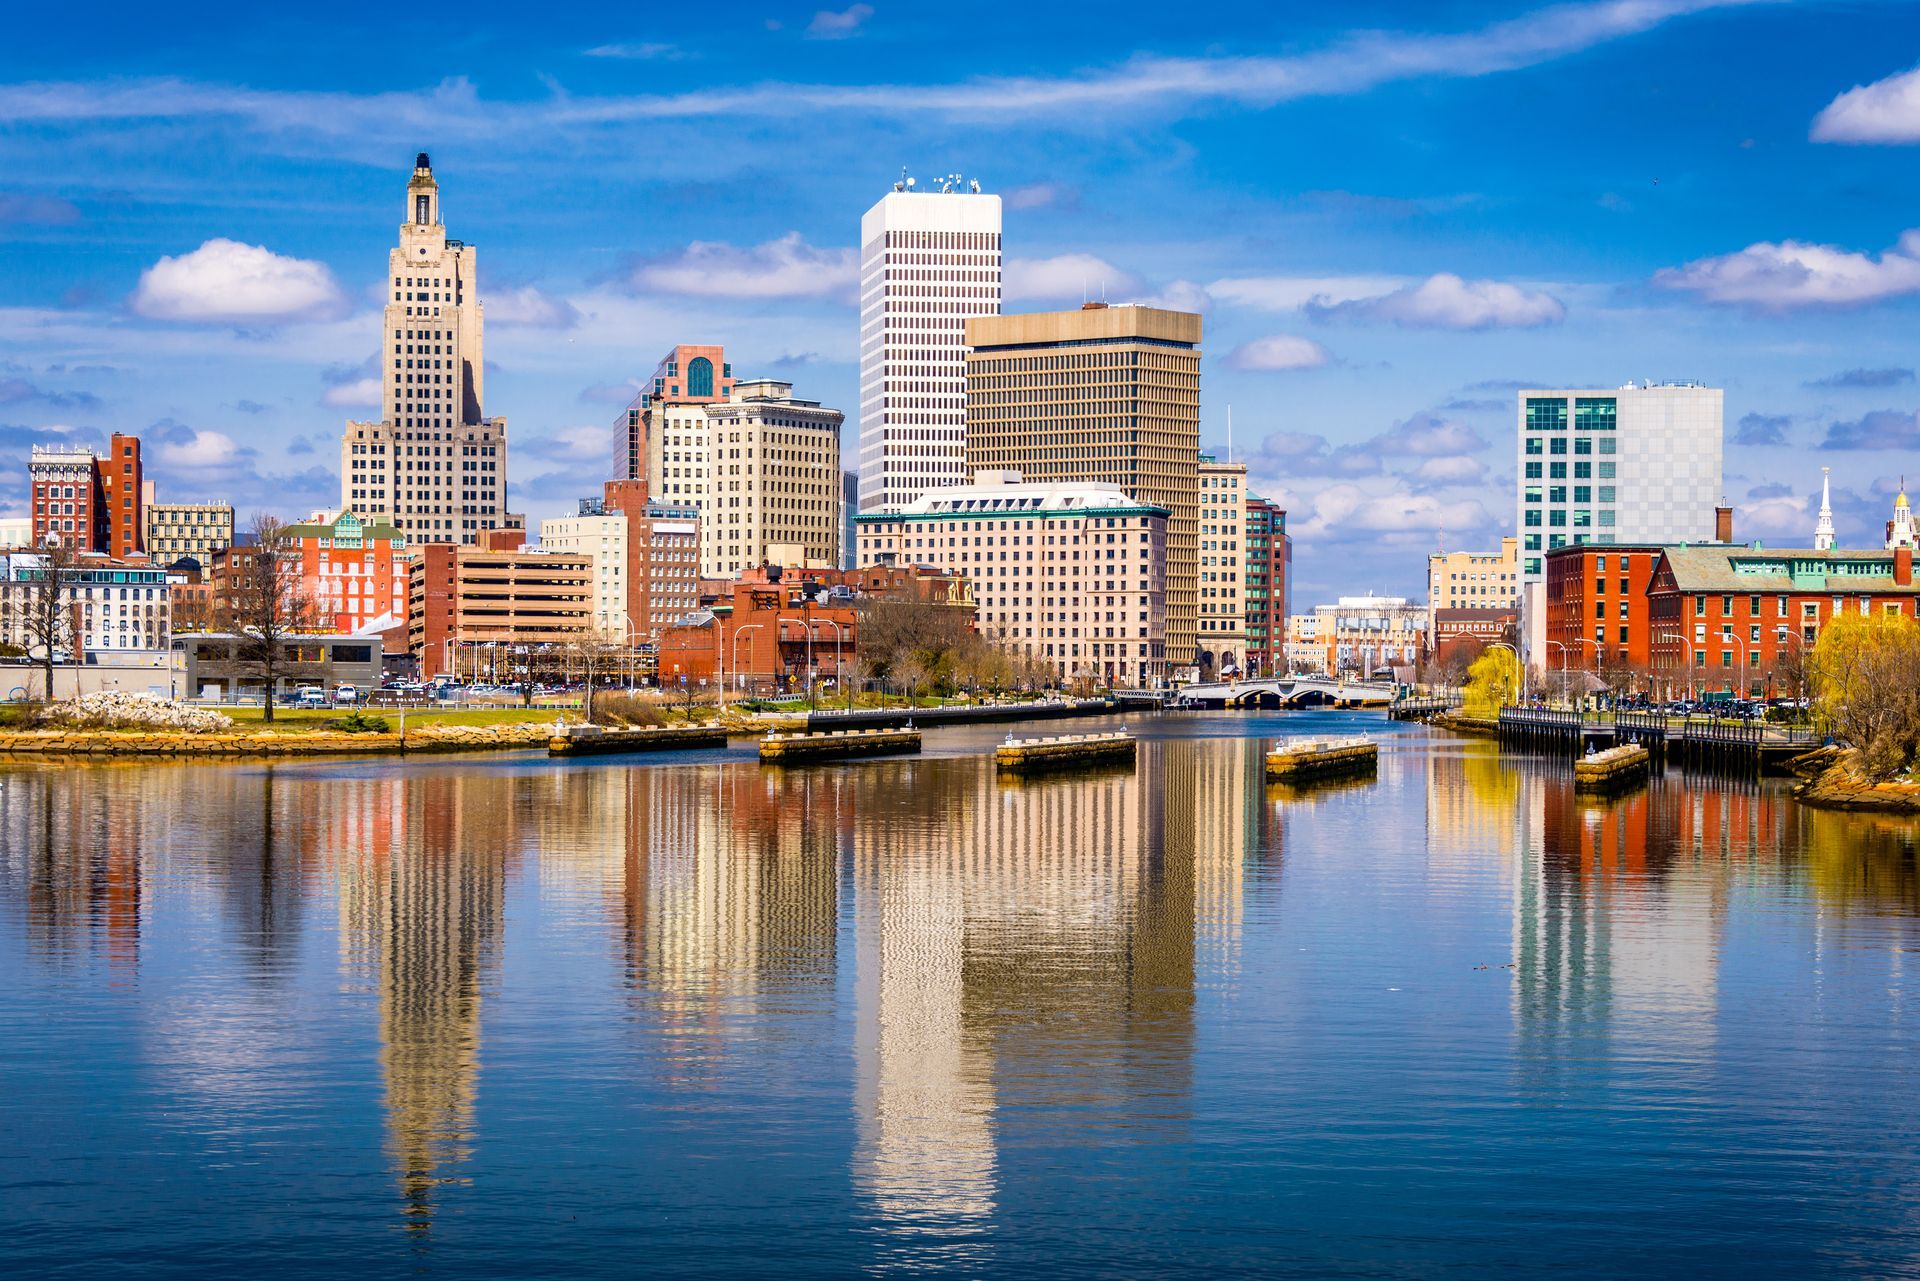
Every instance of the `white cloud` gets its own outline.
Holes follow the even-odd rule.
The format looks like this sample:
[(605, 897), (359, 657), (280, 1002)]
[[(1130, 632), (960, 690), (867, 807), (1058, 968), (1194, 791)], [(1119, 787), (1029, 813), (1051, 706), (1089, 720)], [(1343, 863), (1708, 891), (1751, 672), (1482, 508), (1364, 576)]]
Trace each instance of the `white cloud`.
[(1288, 509), (1288, 528), (1298, 544), (1321, 539), (1367, 541), (1361, 535), (1428, 534), (1446, 530), (1460, 534), (1483, 529), (1494, 523), (1482, 503), (1472, 497), (1447, 500), (1430, 494), (1414, 492), (1397, 480), (1367, 487), (1351, 482), (1336, 483), (1309, 495), (1294, 495)]
[(1291, 335), (1274, 335), (1253, 340), (1236, 347), (1225, 359), (1227, 366), (1234, 369), (1254, 371), (1284, 371), (1316, 368), (1326, 365), (1331, 358), (1327, 350), (1312, 339)]
[(1467, 456), (1454, 456), (1427, 458), (1413, 474), (1414, 478), (1423, 483), (1434, 486), (1448, 486), (1478, 484), (1485, 480), (1487, 472), (1485, 465), (1478, 460)]
[(873, 6), (863, 3), (856, 3), (841, 11), (817, 11), (806, 30), (810, 37), (825, 39), (839, 39), (855, 35), (874, 12)]
[(492, 324), (554, 329), (567, 329), (579, 324), (580, 314), (570, 303), (549, 296), (535, 286), (526, 285), (487, 293), (482, 296), (485, 319)]
[(584, 55), (590, 57), (627, 60), (677, 60), (685, 56), (685, 52), (671, 43), (643, 42), (639, 43), (609, 43), (585, 50)]
[(1213, 299), (1205, 287), (1195, 282), (1184, 280), (1175, 280), (1168, 283), (1155, 293), (1140, 299), (1145, 305), (1173, 310), (1203, 313), (1210, 309)]
[(610, 427), (581, 425), (555, 429), (536, 436), (528, 436), (516, 443), (517, 450), (544, 462), (563, 463), (588, 461), (600, 462), (612, 457), (614, 434)]
[(1810, 132), (1813, 141), (1858, 144), (1920, 142), (1920, 67), (1842, 93), (1817, 115)]
[(1696, 293), (1709, 302), (1750, 306), (1765, 310), (1783, 310), (1804, 306), (1841, 306), (1868, 303), (1920, 291), (1920, 229), (1903, 232), (1897, 245), (1877, 258), (1835, 246), (1792, 241), (1756, 243), (1734, 254), (1703, 258), (1655, 273), (1654, 283), (1669, 289)]
[[(505, 135), (544, 140), (559, 128), (722, 115), (788, 116), (802, 111), (859, 111), (892, 118), (907, 110), (970, 116), (1029, 116), (1041, 113), (1103, 121), (1123, 108), (1228, 102), (1263, 108), (1282, 101), (1364, 92), (1388, 83), (1420, 79), (1478, 77), (1535, 66), (1651, 30), (1675, 18), (1759, 0), (1597, 0), (1557, 4), (1467, 31), (1442, 33), (1358, 31), (1319, 50), (1275, 56), (1135, 57), (1117, 65), (1063, 77), (982, 77), (955, 83), (803, 84), (773, 82), (702, 89), (679, 94), (585, 97), (557, 94), (545, 100), (483, 102), (471, 82), (454, 77), (429, 90), (358, 95), (334, 92), (257, 90), (171, 79), (106, 82), (27, 82), (0, 87), (0, 123), (233, 116), (265, 131), (344, 137), (394, 135), (485, 140), (496, 149)], [(846, 34), (864, 20), (871, 6), (816, 14), (817, 35)]]
[(244, 458), (242, 450), (231, 437), (216, 431), (194, 430), (187, 439), (163, 441), (157, 445), (156, 452), (161, 462), (179, 468), (216, 468), (230, 466)]
[(695, 241), (680, 252), (643, 263), (633, 272), (633, 283), (639, 287), (684, 295), (730, 298), (847, 296), (856, 284), (856, 260), (852, 249), (824, 249), (807, 244), (797, 230), (777, 239), (745, 248), (721, 242)]
[(346, 310), (346, 299), (329, 269), (321, 263), (278, 255), (265, 248), (216, 237), (186, 255), (163, 257), (143, 273), (130, 305), (137, 314), (156, 319), (255, 325), (338, 318)]
[(1323, 296), (1309, 301), (1306, 308), (1315, 314), (1384, 321), (1405, 327), (1471, 330), (1536, 327), (1560, 323), (1566, 314), (1563, 305), (1551, 295), (1492, 280), (1467, 280), (1450, 273), (1438, 273), (1416, 284), (1410, 284), (1382, 296), (1338, 301)]
[(1298, 277), (1285, 276), (1227, 278), (1206, 285), (1207, 294), (1222, 302), (1274, 311), (1297, 311), (1316, 299), (1331, 303), (1376, 297), (1390, 292), (1408, 283), (1405, 277), (1389, 276)]
[(1103, 259), (1087, 253), (1070, 253), (1043, 259), (1008, 259), (1004, 265), (1003, 276), (1004, 295), (1009, 299), (1064, 300), (1076, 302), (1101, 299), (1111, 294), (1130, 294), (1140, 286), (1133, 276)]
[(1015, 210), (1026, 210), (1073, 203), (1077, 200), (1077, 193), (1073, 188), (1052, 182), (1040, 182), (1015, 188), (1005, 193), (1003, 200), (1007, 208)]
[(382, 403), (382, 384), (377, 376), (368, 376), (328, 387), (321, 397), (321, 403), (325, 406), (335, 408), (354, 408), (377, 407)]

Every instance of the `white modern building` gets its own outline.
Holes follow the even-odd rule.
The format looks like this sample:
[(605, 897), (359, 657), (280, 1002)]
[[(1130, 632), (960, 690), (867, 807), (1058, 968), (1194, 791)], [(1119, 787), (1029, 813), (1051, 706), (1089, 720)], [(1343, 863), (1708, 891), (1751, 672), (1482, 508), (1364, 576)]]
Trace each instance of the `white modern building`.
[(863, 512), (900, 510), (930, 489), (966, 482), (966, 375), (964, 329), (967, 318), (1000, 313), (1002, 200), (952, 175), (923, 187), (906, 177), (867, 211), (861, 222), (859, 504)]
[(380, 421), (347, 423), (341, 447), (341, 506), (365, 517), (385, 517), (413, 543), (475, 544), (480, 531), (506, 526), (507, 425), (505, 419), (483, 414), (483, 329), (475, 247), (447, 237), (429, 157), (422, 152), (408, 185), (406, 215), (390, 257), (379, 368), (382, 402)]
[(1723, 390), (1690, 383), (1630, 383), (1615, 389), (1520, 390), (1518, 397), (1516, 532), (1521, 540), (1521, 575), (1527, 585), (1543, 581), (1543, 553), (1556, 547), (1586, 543), (1658, 544), (1713, 540), (1716, 507), (1722, 495)]
[(1240, 674), (1246, 666), (1246, 589), (1247, 469), (1245, 463), (1223, 462), (1202, 454), (1199, 461), (1197, 648), (1201, 680)]
[(1062, 679), (1091, 679), (1116, 688), (1149, 688), (1167, 683), (1165, 613), (1167, 509), (1136, 501), (1117, 486), (1094, 482), (1022, 482), (1018, 471), (981, 471), (970, 484), (942, 487), (919, 497), (900, 511), (856, 515), (861, 565), (928, 565), (965, 575), (972, 588), (978, 629), (987, 638), (1048, 663)]
[(736, 383), (726, 400), (704, 405), (706, 474), (699, 481), (697, 507), (701, 514), (701, 574), (708, 578), (736, 578), (743, 570), (767, 563), (795, 567), (837, 567), (841, 556), (841, 411), (794, 397), (792, 384), (773, 380), (749, 380)]

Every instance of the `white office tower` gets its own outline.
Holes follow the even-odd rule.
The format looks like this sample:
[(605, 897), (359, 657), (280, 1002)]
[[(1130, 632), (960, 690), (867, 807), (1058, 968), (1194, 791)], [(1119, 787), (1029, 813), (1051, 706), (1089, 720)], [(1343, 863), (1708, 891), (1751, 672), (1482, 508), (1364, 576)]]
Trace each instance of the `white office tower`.
[(477, 295), (475, 247), (446, 237), (436, 182), (426, 153), (419, 153), (407, 190), (406, 217), (390, 255), (381, 353), (382, 420), (348, 423), (341, 444), (341, 505), (365, 517), (386, 516), (414, 543), (473, 544), (479, 532), (505, 525), (506, 420), (483, 415), (483, 312)]
[(1516, 525), (1520, 539), (1523, 583), (1542, 581), (1544, 552), (1557, 547), (1589, 543), (1642, 545), (1710, 541), (1715, 537), (1715, 509), (1722, 495), (1723, 390), (1694, 383), (1630, 384), (1611, 390), (1523, 390), (1518, 393), (1518, 487)]
[(896, 511), (933, 488), (965, 483), (966, 383), (964, 328), (967, 318), (1000, 313), (1002, 199), (979, 192), (979, 184), (951, 175), (924, 188), (906, 177), (862, 216), (861, 263), (859, 506), (863, 512)]

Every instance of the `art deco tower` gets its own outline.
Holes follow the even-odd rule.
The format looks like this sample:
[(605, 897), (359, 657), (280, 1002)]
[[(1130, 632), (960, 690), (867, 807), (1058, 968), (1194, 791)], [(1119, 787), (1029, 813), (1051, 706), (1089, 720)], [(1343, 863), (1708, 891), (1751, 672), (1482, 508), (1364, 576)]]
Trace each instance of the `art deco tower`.
[(419, 154), (407, 189), (405, 219), (390, 258), (381, 352), (382, 418), (376, 422), (349, 422), (343, 437), (341, 463), (341, 505), (365, 517), (387, 516), (412, 542), (474, 544), (480, 531), (505, 525), (506, 421), (483, 414), (483, 317), (476, 287), (476, 248), (446, 236), (437, 183), (425, 152)]

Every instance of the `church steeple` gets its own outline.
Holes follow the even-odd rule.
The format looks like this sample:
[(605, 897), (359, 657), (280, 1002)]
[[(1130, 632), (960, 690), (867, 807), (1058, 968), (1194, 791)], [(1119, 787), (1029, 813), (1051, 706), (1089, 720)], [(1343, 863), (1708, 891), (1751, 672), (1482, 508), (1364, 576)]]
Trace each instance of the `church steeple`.
[(1899, 492), (1896, 499), (1892, 519), (1888, 522), (1886, 546), (1887, 550), (1903, 547), (1916, 548), (1916, 533), (1914, 516), (1902, 478)]
[(1835, 531), (1830, 502), (1830, 468), (1823, 467), (1823, 484), (1822, 501), (1814, 535), (1814, 550), (1825, 551), (1832, 550), (1835, 545)]

